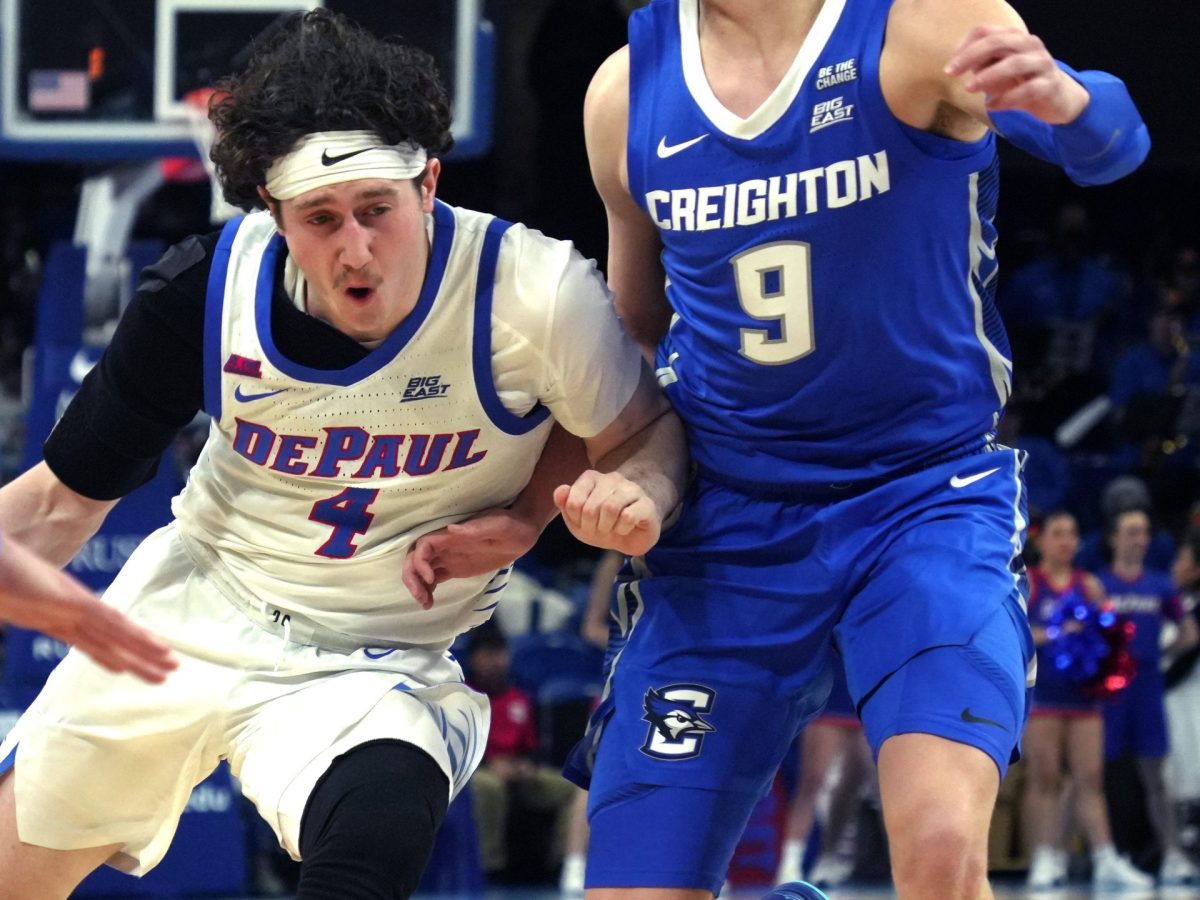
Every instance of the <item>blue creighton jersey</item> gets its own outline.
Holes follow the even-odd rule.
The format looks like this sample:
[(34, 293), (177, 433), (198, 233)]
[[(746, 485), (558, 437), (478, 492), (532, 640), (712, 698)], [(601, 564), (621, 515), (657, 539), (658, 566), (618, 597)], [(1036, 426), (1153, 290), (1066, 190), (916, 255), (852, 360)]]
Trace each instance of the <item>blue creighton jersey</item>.
[(657, 0), (630, 18), (630, 108), (627, 156), (630, 191), (659, 228), (674, 322), (659, 350), (659, 379), (690, 429), (692, 455), (711, 478), (759, 492), (880, 478), (984, 447), (1010, 391), (1011, 367), (1007, 338), (993, 304), (996, 272), (994, 214), (999, 184), (993, 136), (968, 144), (921, 132), (898, 121), (885, 104), (879, 82), (879, 61), (890, 0), (827, 0), (787, 75), (760, 108), (744, 120), (721, 106), (704, 77), (698, 38), (698, 0)]

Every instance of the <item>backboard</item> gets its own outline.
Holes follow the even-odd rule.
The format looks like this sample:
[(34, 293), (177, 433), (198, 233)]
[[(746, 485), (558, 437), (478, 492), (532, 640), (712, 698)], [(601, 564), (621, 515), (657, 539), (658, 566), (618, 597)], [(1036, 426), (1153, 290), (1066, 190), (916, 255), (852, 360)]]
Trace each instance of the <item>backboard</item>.
[(196, 154), (182, 97), (233, 70), (246, 46), (290, 13), (322, 5), (346, 14), (377, 34), (401, 34), (432, 54), (452, 99), (455, 157), (470, 157), (485, 152), (490, 143), (493, 41), (490, 25), (481, 18), (479, 0), (137, 0), (0, 0), (0, 159), (129, 160)]

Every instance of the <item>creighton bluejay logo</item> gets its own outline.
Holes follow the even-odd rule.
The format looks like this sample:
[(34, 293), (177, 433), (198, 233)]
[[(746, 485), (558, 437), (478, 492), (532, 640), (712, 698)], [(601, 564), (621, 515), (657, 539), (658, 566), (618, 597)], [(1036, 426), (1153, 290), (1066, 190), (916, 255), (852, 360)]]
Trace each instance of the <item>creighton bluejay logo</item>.
[(650, 723), (646, 739), (640, 750), (645, 754), (658, 759), (677, 760), (694, 758), (700, 753), (705, 734), (715, 731), (715, 727), (699, 715), (711, 711), (716, 696), (713, 690), (697, 684), (674, 684), (658, 689), (649, 688), (644, 699), (645, 714), (642, 718)]

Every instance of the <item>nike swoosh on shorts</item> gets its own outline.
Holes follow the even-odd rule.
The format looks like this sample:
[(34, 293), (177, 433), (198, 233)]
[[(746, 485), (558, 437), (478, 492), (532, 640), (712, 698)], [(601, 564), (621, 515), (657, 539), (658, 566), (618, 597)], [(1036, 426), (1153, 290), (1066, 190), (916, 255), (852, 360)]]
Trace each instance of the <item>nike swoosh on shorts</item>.
[(962, 477), (955, 475), (950, 478), (950, 485), (954, 488), (962, 488), (981, 480), (999, 471), (998, 467), (984, 472)]

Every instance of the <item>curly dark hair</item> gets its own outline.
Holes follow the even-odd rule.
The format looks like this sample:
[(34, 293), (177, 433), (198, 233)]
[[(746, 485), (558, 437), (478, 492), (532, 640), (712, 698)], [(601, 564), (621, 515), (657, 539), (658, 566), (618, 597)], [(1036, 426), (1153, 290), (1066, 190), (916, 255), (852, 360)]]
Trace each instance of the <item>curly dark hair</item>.
[(453, 145), (449, 102), (431, 56), (399, 37), (378, 38), (342, 15), (320, 8), (293, 17), (258, 49), (242, 71), (220, 81), (208, 111), (218, 135), (211, 152), (226, 200), (245, 210), (265, 208), (256, 188), (265, 182), (267, 169), (307, 134), (320, 131), (373, 130), (387, 145), (409, 140), (423, 147), (431, 158), (445, 154)]

